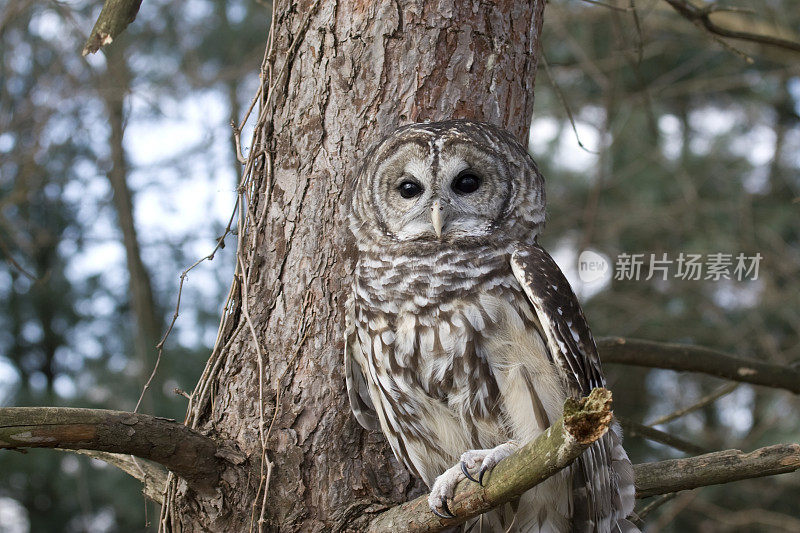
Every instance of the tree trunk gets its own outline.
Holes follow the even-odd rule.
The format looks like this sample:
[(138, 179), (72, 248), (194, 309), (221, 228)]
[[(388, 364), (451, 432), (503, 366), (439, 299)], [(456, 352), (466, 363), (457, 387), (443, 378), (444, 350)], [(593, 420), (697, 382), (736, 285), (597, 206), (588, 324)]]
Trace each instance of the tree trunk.
[[(346, 222), (353, 173), (369, 147), (398, 125), (419, 121), (466, 117), (496, 123), (525, 141), (532, 114), (534, 81), (544, 0), (496, 2), (341, 2), (322, 0), (277, 5), (273, 18), (273, 52), (267, 54), (248, 181), (241, 189), (238, 270), (216, 347), (192, 399), (187, 422), (218, 441), (225, 441), (245, 453), (254, 473), (251, 479), (230, 470), (215, 495), (199, 495), (173, 476), (162, 516), (162, 531), (317, 531), (362, 530), (373, 514), (420, 493), (423, 486), (396, 462), (381, 433), (363, 431), (350, 413), (342, 372), (343, 332), (342, 310), (350, 285), (353, 262)], [(263, 441), (270, 464), (261, 464)]]

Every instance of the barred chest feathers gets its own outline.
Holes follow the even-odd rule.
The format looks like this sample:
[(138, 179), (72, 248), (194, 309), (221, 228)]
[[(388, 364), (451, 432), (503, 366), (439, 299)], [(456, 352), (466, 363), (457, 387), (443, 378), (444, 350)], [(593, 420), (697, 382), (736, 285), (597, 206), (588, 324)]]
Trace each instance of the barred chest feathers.
[(510, 268), (510, 250), (486, 248), (464, 255), (454, 252), (412, 257), (362, 255), (357, 265), (354, 286), (354, 314), (357, 337), (367, 364), (363, 370), (370, 374), (370, 395), (397, 457), (410, 459), (409, 467), (430, 483), (466, 449), (491, 448), (511, 439), (528, 442), (559, 417), (566, 394), (543, 340), (540, 324)]

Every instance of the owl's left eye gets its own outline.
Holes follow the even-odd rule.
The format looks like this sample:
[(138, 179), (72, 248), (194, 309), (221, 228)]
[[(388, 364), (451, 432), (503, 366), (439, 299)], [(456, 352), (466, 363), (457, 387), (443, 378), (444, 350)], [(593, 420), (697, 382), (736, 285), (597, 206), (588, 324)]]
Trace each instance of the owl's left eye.
[(473, 172), (468, 170), (465, 170), (456, 177), (451, 184), (451, 187), (455, 192), (463, 194), (469, 194), (474, 192), (481, 186), (481, 178)]

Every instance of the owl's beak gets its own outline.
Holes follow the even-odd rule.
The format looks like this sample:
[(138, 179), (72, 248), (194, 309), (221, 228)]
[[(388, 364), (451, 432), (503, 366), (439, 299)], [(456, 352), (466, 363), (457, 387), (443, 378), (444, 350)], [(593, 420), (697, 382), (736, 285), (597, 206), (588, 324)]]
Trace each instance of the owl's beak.
[(442, 213), (443, 207), (439, 200), (435, 200), (431, 207), (431, 221), (435, 232), (437, 236), (437, 238), (441, 240), (443, 223), (442, 217)]

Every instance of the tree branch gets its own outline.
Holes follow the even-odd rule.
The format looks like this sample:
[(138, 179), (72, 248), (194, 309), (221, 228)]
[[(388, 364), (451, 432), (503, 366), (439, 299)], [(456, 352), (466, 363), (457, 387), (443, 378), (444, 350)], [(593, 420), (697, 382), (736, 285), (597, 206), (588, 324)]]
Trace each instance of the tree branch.
[(659, 462), (634, 465), (637, 498), (642, 498), (705, 486), (727, 483), (740, 480), (792, 472), (800, 469), (800, 443), (774, 445), (761, 448), (747, 454), (738, 450), (726, 450), (689, 458), (668, 460)]
[(707, 348), (682, 344), (662, 343), (644, 340), (613, 337), (597, 338), (597, 346), (603, 363), (616, 363), (681, 371), (693, 371), (747, 383), (785, 389), (795, 393), (800, 393), (800, 371), (788, 366), (766, 363), (754, 360), (734, 357), (718, 351)]
[(94, 409), (39, 407), (0, 407), (0, 449), (39, 448), (59, 448), (71, 450), (91, 450), (131, 455), (159, 463), (184, 479), (194, 488), (201, 491), (208, 491), (217, 484), (223, 464), (214, 441), (198, 432), (171, 420), (135, 413)]
[(686, 0), (666, 0), (680, 15), (692, 22), (703, 27), (708, 31), (718, 36), (742, 40), (773, 46), (800, 53), (800, 42), (790, 40), (770, 35), (759, 34), (734, 30), (720, 26), (710, 19), (712, 13), (724, 10), (713, 3), (699, 7)]
[(111, 43), (117, 36), (121, 34), (128, 25), (134, 21), (139, 10), (142, 0), (105, 0), (104, 4), (90, 35), (86, 42), (82, 51), (82, 55), (86, 55), (97, 52), (101, 47)]
[(612, 418), (610, 390), (595, 388), (590, 395), (579, 402), (568, 400), (564, 409), (564, 417), (555, 422), (547, 431), (498, 464), (491, 472), (483, 487), (469, 480), (461, 481), (449, 509), (458, 517), (454, 519), (442, 519), (433, 514), (428, 506), (426, 495), (392, 508), (375, 518), (370, 525), (369, 532), (393, 531), (393, 533), (434, 532), (462, 523), (472, 517), (477, 516), (512, 499), (566, 467), (592, 443), (606, 433)]

